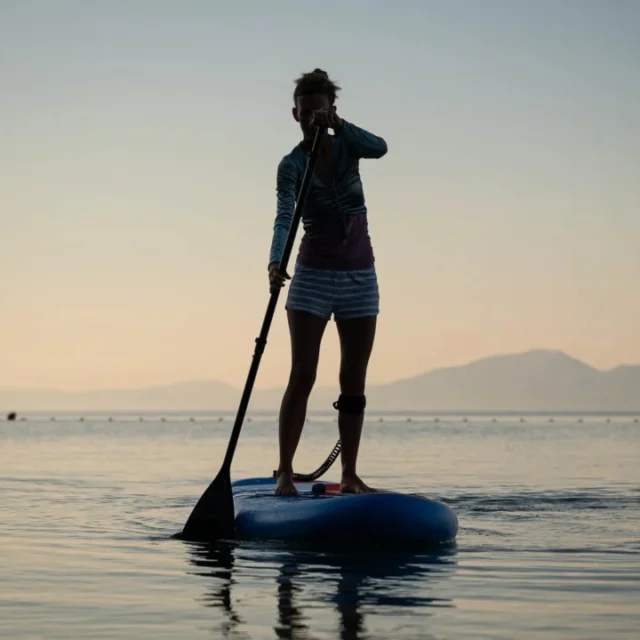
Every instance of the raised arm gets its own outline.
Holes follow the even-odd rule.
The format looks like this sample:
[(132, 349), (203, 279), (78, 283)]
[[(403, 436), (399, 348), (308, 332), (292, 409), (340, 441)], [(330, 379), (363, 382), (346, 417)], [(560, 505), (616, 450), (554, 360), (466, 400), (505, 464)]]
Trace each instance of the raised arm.
[(284, 158), (278, 165), (276, 186), (277, 198), (277, 208), (272, 242), (270, 251), (269, 264), (280, 262), (282, 256), (293, 217), (295, 208), (297, 175), (295, 164), (288, 158)]
[(388, 149), (386, 141), (382, 138), (371, 133), (343, 119), (342, 120), (342, 125), (338, 134), (344, 142), (351, 156), (356, 159), (361, 158), (377, 159), (382, 157), (386, 154)]

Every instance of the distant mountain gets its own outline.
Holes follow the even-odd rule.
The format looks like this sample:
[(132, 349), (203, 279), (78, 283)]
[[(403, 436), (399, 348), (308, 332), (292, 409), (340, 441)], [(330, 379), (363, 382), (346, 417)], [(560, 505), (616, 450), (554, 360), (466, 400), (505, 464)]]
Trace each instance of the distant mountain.
[(31, 411), (98, 411), (102, 410), (115, 411), (178, 411), (183, 409), (192, 411), (223, 410), (233, 407), (240, 400), (240, 391), (231, 385), (215, 381), (190, 381), (171, 384), (129, 389), (106, 389), (90, 391), (67, 392), (52, 390), (0, 390), (0, 410), (6, 412), (14, 410), (18, 412)]
[[(609, 371), (598, 370), (559, 351), (536, 350), (523, 353), (488, 357), (463, 365), (438, 369), (420, 375), (386, 384), (370, 386), (367, 393), (369, 409), (376, 410), (533, 411), (640, 411), (640, 366), (623, 365)], [(213, 411), (236, 410), (242, 391), (230, 385), (214, 381), (196, 381), (134, 389), (118, 389), (81, 392), (66, 392), (43, 390), (0, 390), (0, 411), (37, 411), (41, 410), (130, 411)], [(254, 390), (249, 410), (278, 410), (283, 389)], [(309, 405), (310, 410), (329, 409), (339, 393), (335, 387), (318, 387), (313, 392)]]
[(415, 377), (372, 388), (369, 392), (379, 409), (390, 409), (400, 407), (442, 410), (493, 410), (536, 411), (540, 410), (589, 411), (631, 411), (640, 409), (640, 366), (621, 366), (610, 371), (600, 371), (559, 351), (539, 350), (524, 353), (489, 357), (464, 365), (435, 370)]

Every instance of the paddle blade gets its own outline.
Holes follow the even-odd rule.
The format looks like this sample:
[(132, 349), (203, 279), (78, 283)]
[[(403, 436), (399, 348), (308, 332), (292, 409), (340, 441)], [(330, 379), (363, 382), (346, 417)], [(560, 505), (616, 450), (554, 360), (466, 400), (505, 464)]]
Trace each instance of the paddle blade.
[(235, 532), (235, 514), (229, 468), (223, 467), (218, 474), (200, 498), (186, 523), (180, 536), (183, 539), (196, 542), (210, 542), (222, 539), (233, 539)]

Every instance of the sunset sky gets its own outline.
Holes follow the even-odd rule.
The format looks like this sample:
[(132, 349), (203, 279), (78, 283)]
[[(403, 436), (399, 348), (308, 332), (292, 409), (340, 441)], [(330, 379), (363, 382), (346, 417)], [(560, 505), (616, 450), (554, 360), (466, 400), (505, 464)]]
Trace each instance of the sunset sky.
[[(341, 116), (385, 138), (390, 150), (382, 160), (361, 162), (381, 292), (381, 312), (369, 379), (377, 383), (492, 354), (540, 348), (561, 349), (600, 368), (640, 359), (640, 1), (544, 0), (325, 0), (319, 3), (294, 0), (109, 0), (6, 0), (0, 6), (0, 387), (53, 387), (67, 389), (143, 385), (206, 377), (243, 385), (268, 300), (267, 263), (275, 210), (275, 178), (277, 163), (300, 139), (291, 115), (293, 79), (302, 72), (321, 66), (344, 88), (337, 104)], [(261, 387), (284, 385), (289, 368), (289, 344), (282, 295), (257, 383)], [(338, 344), (333, 322), (326, 332), (318, 383), (334, 383), (338, 368)]]

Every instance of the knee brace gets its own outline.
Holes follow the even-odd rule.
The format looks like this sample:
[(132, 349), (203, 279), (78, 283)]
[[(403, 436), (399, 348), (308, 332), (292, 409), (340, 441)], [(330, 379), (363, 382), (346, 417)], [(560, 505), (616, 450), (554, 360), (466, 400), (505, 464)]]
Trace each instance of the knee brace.
[(333, 403), (333, 407), (338, 411), (350, 414), (358, 415), (363, 413), (366, 406), (366, 395), (356, 396), (351, 396), (340, 394), (339, 399)]

